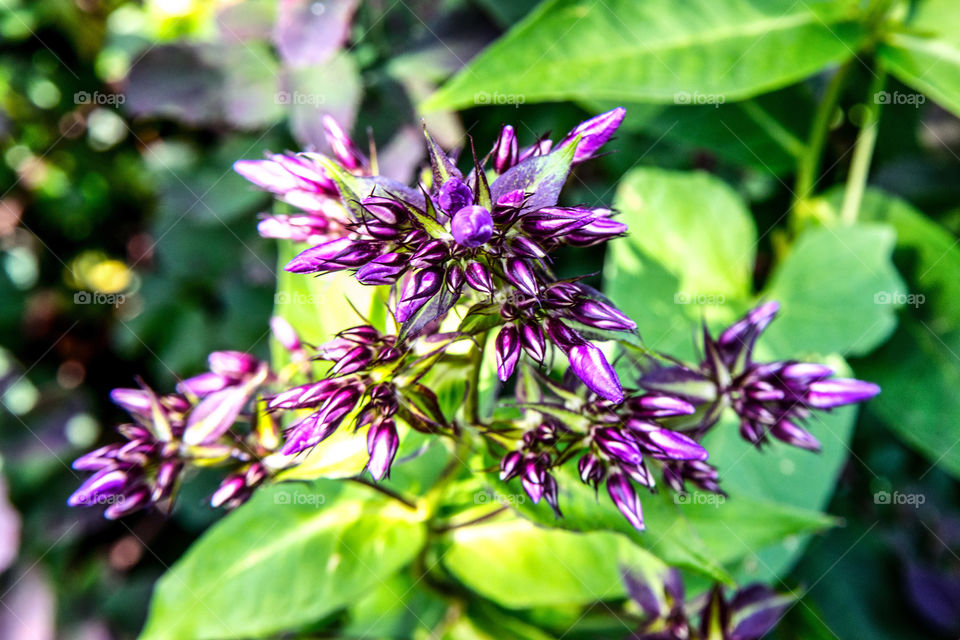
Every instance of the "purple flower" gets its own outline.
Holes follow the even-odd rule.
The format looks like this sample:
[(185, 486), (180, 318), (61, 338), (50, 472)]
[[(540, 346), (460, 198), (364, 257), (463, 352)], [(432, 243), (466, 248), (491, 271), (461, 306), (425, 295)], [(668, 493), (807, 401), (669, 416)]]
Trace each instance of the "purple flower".
[(493, 160), (493, 168), (498, 173), (502, 173), (512, 167), (517, 163), (519, 155), (517, 138), (513, 127), (509, 125), (503, 126), (500, 134), (491, 152)]
[[(487, 295), (504, 288), (536, 298), (550, 277), (542, 262), (552, 250), (564, 243), (593, 244), (623, 232), (624, 225), (609, 220), (610, 210), (555, 207), (562, 176), (539, 176), (537, 172), (550, 170), (536, 159), (551, 152), (551, 141), (543, 139), (520, 151), (514, 129), (505, 126), (491, 153), (465, 175), (458, 170), (454, 161), (427, 136), (432, 180), (416, 190), (370, 173), (370, 164), (342, 129), (327, 117), (323, 124), (336, 161), (315, 154), (271, 160), (269, 164), (241, 163), (237, 169), (280, 196), (302, 191), (321, 193), (328, 201), (331, 196), (329, 180), (339, 193), (341, 209), (350, 214), (334, 225), (332, 216), (271, 218), (263, 222), (265, 233), (296, 240), (326, 240), (296, 256), (285, 268), (294, 273), (324, 273), (342, 270), (352, 270), (363, 284), (390, 285), (401, 281), (395, 316), (404, 324), (444, 285), (443, 274), (452, 274), (446, 285), (456, 301), (464, 281), (473, 289)], [(573, 154), (575, 163), (586, 159), (610, 138), (623, 116), (621, 108), (580, 124), (558, 148), (560, 152), (579, 136), (579, 147)], [(618, 327), (632, 326), (614, 313), (592, 321)], [(431, 305), (429, 313), (444, 314), (453, 302)], [(488, 185), (486, 163), (492, 159), (496, 180)], [(542, 184), (543, 193), (528, 186)], [(418, 328), (427, 322), (418, 316)], [(591, 307), (578, 312), (589, 314)]]
[(358, 269), (355, 276), (361, 283), (369, 285), (384, 285), (394, 283), (403, 273), (407, 267), (407, 261), (400, 253), (388, 253), (380, 256)]
[(598, 347), (589, 342), (585, 342), (568, 348), (567, 353), (571, 368), (590, 390), (613, 402), (621, 402), (623, 398), (623, 391), (618, 378), (612, 367)]
[[(453, 177), (444, 182), (439, 191), (438, 198), (438, 203), (442, 211), (451, 215), (474, 203), (474, 196), (472, 190), (460, 179)], [(492, 230), (492, 220), (491, 222), (491, 232)]]
[(489, 241), (493, 233), (493, 223), (489, 210), (477, 205), (461, 207), (452, 218), (451, 229), (454, 239), (460, 246), (468, 248), (477, 248)]
[(434, 295), (439, 291), (443, 281), (443, 274), (438, 268), (422, 269), (408, 277), (400, 291), (400, 297), (396, 310), (396, 317), (399, 322), (405, 322), (425, 304)]
[(627, 476), (619, 472), (613, 472), (607, 478), (606, 482), (609, 495), (614, 504), (636, 529), (641, 531), (645, 529), (640, 501), (632, 484)]
[(373, 424), (369, 429), (367, 439), (367, 447), (370, 458), (368, 467), (374, 479), (378, 481), (389, 475), (390, 469), (398, 448), (399, 441), (394, 421), (390, 419), (383, 419)]
[(501, 381), (506, 381), (513, 373), (520, 355), (520, 343), (518, 331), (515, 326), (511, 324), (507, 324), (500, 331), (497, 336), (495, 345), (497, 369), (498, 376)]
[(593, 157), (597, 150), (611, 138), (625, 117), (626, 111), (622, 106), (584, 121), (568, 133), (558, 146), (560, 148), (573, 143), (579, 135), (580, 139), (574, 157), (573, 163), (582, 162)]
[(179, 439), (184, 433), (184, 413), (191, 406), (187, 400), (178, 396), (157, 397), (150, 388), (138, 389), (116, 389), (111, 395), (115, 402), (128, 409), (136, 423), (117, 427), (127, 441), (110, 444), (82, 456), (73, 462), (74, 469), (95, 472), (67, 499), (70, 506), (85, 506), (106, 505), (105, 518), (115, 519), (167, 498), (172, 493), (182, 467), (179, 456)]

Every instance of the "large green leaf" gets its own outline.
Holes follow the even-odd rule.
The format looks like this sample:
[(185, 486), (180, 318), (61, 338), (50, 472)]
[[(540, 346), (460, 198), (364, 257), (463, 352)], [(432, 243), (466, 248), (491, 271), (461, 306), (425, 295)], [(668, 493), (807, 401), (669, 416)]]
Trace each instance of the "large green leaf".
[(511, 516), (475, 526), (456, 529), (452, 534), (449, 548), (444, 553), (442, 562), (459, 580), (482, 595), (509, 608), (521, 608), (539, 606), (581, 604), (624, 597), (626, 591), (620, 575), (621, 567), (638, 567), (653, 574), (665, 567), (660, 561), (622, 536), (607, 532), (578, 533), (556, 529), (538, 527), (526, 520)]
[[(869, 405), (889, 428), (935, 463), (956, 476), (960, 476), (960, 424), (943, 417), (960, 415), (960, 327), (960, 250), (953, 235), (904, 201), (876, 190), (867, 190), (860, 213), (862, 219), (891, 224), (897, 233), (896, 261), (901, 271), (909, 280), (909, 286), (894, 292), (884, 301), (905, 303), (899, 329), (891, 341), (858, 366), (860, 375), (880, 385), (884, 392)], [(836, 207), (842, 199), (842, 190), (838, 189), (827, 195), (828, 201)]]
[(637, 323), (640, 333), (649, 347), (680, 357), (693, 356), (692, 335), (701, 317), (729, 322), (739, 310), (726, 305), (745, 301), (749, 296), (755, 251), (756, 231), (749, 212), (739, 196), (721, 180), (705, 173), (687, 173), (639, 167), (626, 175), (620, 185), (613, 205), (623, 213), (619, 219), (631, 226), (631, 234), (612, 243), (604, 269), (606, 294)]
[(271, 634), (305, 625), (347, 606), (379, 585), (416, 555), (426, 538), (422, 512), (409, 509), (368, 489), (325, 480), (309, 484), (282, 484), (260, 490), (251, 501), (212, 527), (157, 583), (143, 637), (149, 640), (189, 638), (243, 638)]
[(960, 6), (953, 0), (922, 0), (908, 26), (909, 30), (891, 32), (878, 49), (879, 56), (898, 78), (919, 91), (927, 94), (955, 114), (960, 115)]
[(457, 108), (479, 104), (584, 99), (698, 103), (702, 100), (739, 99), (779, 88), (819, 71), (829, 64), (850, 58), (858, 48), (864, 32), (857, 19), (857, 2), (850, 0), (822, 0), (803, 2), (788, 0), (688, 0), (684, 2), (664, 2), (657, 0), (553, 0), (546, 2), (486, 50), (425, 103), (423, 109)]
[(891, 261), (896, 232), (889, 225), (860, 224), (849, 227), (809, 229), (799, 237), (772, 277), (763, 297), (781, 302), (781, 315), (769, 328), (763, 337), (779, 356), (838, 353), (845, 356), (867, 354), (890, 336), (896, 325), (895, 305), (881, 303), (885, 295), (903, 291), (904, 285)]

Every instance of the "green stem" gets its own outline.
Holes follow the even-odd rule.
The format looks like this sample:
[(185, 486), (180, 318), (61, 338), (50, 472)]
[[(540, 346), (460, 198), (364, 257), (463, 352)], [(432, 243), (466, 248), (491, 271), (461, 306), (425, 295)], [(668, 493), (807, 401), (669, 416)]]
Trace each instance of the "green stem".
[(856, 142), (847, 181), (840, 217), (843, 224), (850, 225), (856, 222), (865, 189), (877, 136), (878, 125), (881, 108), (881, 103), (876, 97), (883, 89), (886, 78), (886, 70), (878, 64), (869, 88), (863, 122)]
[(489, 333), (485, 332), (477, 336), (477, 345), (471, 350), (470, 357), (470, 367), (466, 400), (465, 405), (465, 415), (468, 422), (473, 425), (481, 424), (479, 412), (479, 385), (485, 347)]
[(838, 69), (831, 80), (817, 108), (811, 127), (809, 140), (803, 153), (800, 157), (797, 170), (792, 208), (795, 216), (802, 210), (802, 206), (811, 195), (818, 180), (823, 150), (844, 84), (852, 62), (847, 62)]

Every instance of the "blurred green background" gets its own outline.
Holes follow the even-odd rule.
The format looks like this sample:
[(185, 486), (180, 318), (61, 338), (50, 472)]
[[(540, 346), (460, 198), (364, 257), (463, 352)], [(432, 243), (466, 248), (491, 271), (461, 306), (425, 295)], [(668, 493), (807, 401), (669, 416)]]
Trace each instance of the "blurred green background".
[[(199, 477), (187, 485), (173, 516), (156, 512), (110, 524), (95, 511), (67, 511), (65, 500), (79, 482), (68, 462), (105, 439), (122, 414), (106, 398), (111, 387), (130, 386), (138, 374), (159, 390), (203, 369), (208, 351), (239, 348), (267, 357), (267, 323), (273, 304), (277, 248), (255, 234), (256, 216), (270, 201), (231, 171), (233, 161), (287, 149), (323, 148), (318, 115), (332, 112), (362, 141), (369, 129), (380, 150), (384, 174), (411, 179), (423, 155), (418, 126), (421, 116), (444, 147), (460, 146), (466, 133), (487, 142), (509, 121), (526, 144), (542, 133), (562, 134), (601, 105), (594, 97), (538, 104), (476, 99), (466, 110), (419, 113), (415, 106), (536, 5), (533, 0), (478, 0), (287, 3), (255, 0), (210, 1), (0, 0), (0, 465), (0, 638), (129, 638), (141, 628), (154, 581), (219, 514), (205, 506), (216, 480)], [(960, 632), (960, 507), (953, 450), (906, 435), (932, 423), (956, 435), (958, 362), (954, 328), (960, 320), (908, 305), (898, 311), (905, 320), (887, 345), (851, 362), (861, 378), (904, 381), (886, 391), (884, 407), (863, 411), (830, 509), (844, 525), (815, 538), (784, 583), (806, 594), (777, 634), (785, 638), (955, 638)], [(820, 74), (745, 102), (724, 104), (633, 105), (612, 153), (580, 169), (564, 195), (569, 203), (610, 204), (621, 177), (634, 166), (709, 170), (748, 201), (759, 230), (755, 283), (763, 284), (784, 243), (795, 156), (783, 139), (804, 139), (829, 76)], [(905, 200), (935, 223), (951, 269), (960, 264), (951, 243), (960, 229), (960, 123), (951, 112), (926, 99), (884, 105), (870, 183)], [(818, 192), (845, 178), (871, 77), (867, 66), (854, 64), (832, 120)], [(915, 293), (932, 286), (921, 254), (899, 246), (893, 258)], [(601, 249), (563, 253), (560, 275), (600, 272), (605, 254)], [(920, 506), (878, 504), (875, 493), (895, 490), (925, 497)], [(893, 79), (886, 90), (924, 98)], [(903, 408), (920, 405), (923, 416), (902, 415)]]

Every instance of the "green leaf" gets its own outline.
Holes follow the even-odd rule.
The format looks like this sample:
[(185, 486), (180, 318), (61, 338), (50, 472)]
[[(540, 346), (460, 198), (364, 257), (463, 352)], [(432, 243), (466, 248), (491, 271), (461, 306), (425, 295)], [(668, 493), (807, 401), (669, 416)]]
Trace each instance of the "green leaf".
[(625, 537), (606, 532), (581, 533), (538, 527), (523, 519), (509, 517), (473, 526), (456, 529), (452, 532), (450, 546), (443, 556), (443, 565), (463, 583), (480, 594), (508, 608), (591, 603), (595, 601), (622, 598), (626, 592), (619, 572), (622, 566), (665, 567), (654, 556), (630, 543)]
[(450, 109), (509, 100), (531, 102), (564, 100), (601, 99), (669, 103), (724, 98), (729, 100), (745, 98), (791, 84), (834, 63), (849, 59), (858, 50), (865, 31), (857, 21), (857, 3), (853, 0), (794, 2), (790, 0), (691, 0), (668, 3), (652, 0), (609, 0), (600, 4), (585, 0), (553, 0), (543, 4), (480, 55), (421, 106), (425, 110)]
[(885, 293), (904, 291), (904, 285), (891, 261), (896, 232), (888, 225), (859, 224), (849, 227), (807, 229), (797, 240), (790, 252), (776, 270), (763, 296), (781, 303), (780, 315), (765, 332), (764, 341), (779, 355), (829, 354), (864, 355), (883, 343), (896, 328), (895, 306), (876, 302)]
[(956, 115), (960, 115), (960, 7), (952, 0), (926, 0), (917, 3), (917, 9), (907, 27), (909, 31), (889, 33), (878, 49), (878, 56), (900, 80), (921, 92), (929, 95)]
[[(739, 581), (768, 581), (789, 571), (800, 556), (806, 542), (802, 534), (832, 525), (830, 517), (818, 513), (826, 508), (834, 491), (838, 476), (849, 455), (849, 445), (855, 425), (856, 408), (844, 407), (829, 413), (813, 413), (806, 426), (823, 444), (822, 452), (814, 453), (774, 441), (762, 451), (758, 451), (740, 437), (736, 418), (729, 413), (704, 440), (704, 445), (710, 452), (710, 462), (720, 470), (721, 485), (733, 498), (718, 506), (724, 520), (720, 530), (722, 542), (743, 545), (740, 538), (751, 543), (752, 549), (744, 553), (735, 565), (728, 565)], [(781, 535), (768, 539), (765, 548), (753, 543), (752, 535), (761, 535), (769, 522), (752, 522), (756, 502), (767, 502), (781, 511), (776, 521)], [(725, 537), (727, 518), (737, 525)], [(793, 518), (800, 512), (810, 521), (796, 523)], [(707, 537), (707, 543), (713, 551), (715, 542)]]
[[(794, 85), (782, 90), (762, 95), (749, 100), (708, 105), (655, 106), (648, 117), (641, 117), (645, 110), (650, 110), (652, 105), (640, 103), (622, 103), (630, 116), (623, 123), (624, 128), (645, 133), (656, 139), (662, 138), (676, 145), (688, 153), (707, 150), (736, 165), (749, 167), (761, 173), (779, 176), (792, 172), (796, 167), (798, 157), (803, 152), (814, 104), (809, 90), (804, 85)], [(608, 101), (588, 103), (590, 112), (603, 112), (621, 104)]]
[[(868, 190), (865, 194), (860, 215), (862, 219), (891, 224), (897, 233), (896, 262), (910, 283), (908, 288), (890, 292), (888, 303), (905, 302), (899, 328), (891, 341), (858, 366), (858, 374), (880, 385), (883, 391), (869, 406), (891, 430), (929, 459), (954, 475), (960, 477), (960, 424), (942, 417), (960, 414), (960, 371), (958, 357), (960, 353), (960, 252), (953, 234), (904, 201), (877, 190)], [(826, 196), (828, 202), (838, 207), (842, 199), (842, 189), (837, 189)]]
[(187, 638), (242, 638), (267, 635), (298, 628), (349, 605), (371, 591), (414, 557), (424, 542), (423, 513), (406, 508), (367, 489), (325, 481), (308, 484), (283, 484), (259, 490), (251, 501), (213, 526), (158, 582), (143, 637), (147, 640)]
[[(570, 463), (556, 473), (559, 486), (559, 502), (565, 517), (557, 519), (546, 504), (533, 505), (522, 493), (518, 482), (503, 483), (491, 475), (489, 479), (502, 500), (514, 505), (521, 514), (543, 525), (578, 531), (609, 531), (622, 533), (635, 544), (651, 552), (669, 564), (694, 570), (714, 580), (731, 581), (731, 576), (724, 567), (729, 566), (742, 575), (742, 564), (754, 561), (755, 556), (783, 544), (785, 539), (829, 527), (834, 523), (830, 517), (818, 512), (776, 502), (744, 490), (734, 481), (729, 488), (731, 495), (726, 499), (708, 494), (692, 494), (686, 497), (666, 492), (640, 495), (647, 530), (639, 533), (626, 520), (610, 500), (603, 487), (596, 496), (593, 489), (582, 484), (576, 474), (574, 464)], [(790, 541), (795, 552), (799, 547), (798, 540)]]
[(348, 610), (349, 621), (343, 631), (344, 637), (355, 638), (413, 638), (419, 630), (429, 631), (441, 623), (447, 603), (437, 595), (415, 582), (413, 577), (400, 572), (377, 585)]
[(620, 219), (631, 227), (628, 237), (613, 241), (605, 265), (605, 293), (636, 322), (640, 333), (648, 347), (679, 357), (693, 356), (693, 330), (702, 317), (725, 321), (733, 320), (737, 311), (726, 304), (748, 299), (755, 252), (756, 234), (752, 218), (738, 195), (722, 181), (708, 174), (638, 168), (625, 175), (613, 204), (621, 213)]
[[(734, 319), (752, 303), (753, 223), (741, 200), (717, 179), (697, 174), (683, 174), (642, 169), (627, 175), (616, 202), (631, 228), (644, 230), (614, 242), (605, 267), (606, 291), (638, 323), (649, 348), (692, 359), (696, 327), (704, 317), (714, 332)], [(891, 306), (874, 305), (874, 292), (903, 290), (890, 260), (894, 232), (886, 225), (862, 225), (851, 228), (808, 230), (773, 274), (771, 287), (761, 297), (781, 301), (784, 309), (757, 345), (761, 361), (873, 348), (889, 334), (896, 322)], [(825, 447), (820, 455), (776, 444), (761, 453), (752, 450), (740, 437), (731, 414), (708, 436), (706, 445), (720, 473), (722, 486), (734, 497), (715, 511), (735, 515), (730, 506), (740, 500), (777, 504), (786, 511), (784, 524), (789, 528), (789, 512), (799, 508), (815, 520), (828, 501), (847, 454), (856, 410), (848, 408), (814, 416), (809, 426)], [(742, 533), (752, 552), (723, 561), (739, 578), (766, 579), (786, 572), (802, 551), (808, 529), (801, 528), (761, 544)], [(687, 544), (669, 553), (695, 567), (698, 558), (711, 558), (716, 544), (698, 527), (687, 521), (689, 538), (670, 537)], [(828, 363), (842, 371), (847, 365), (835, 356)], [(657, 516), (643, 501), (649, 524)], [(718, 529), (722, 532), (732, 523), (724, 518)], [(699, 297), (712, 304), (693, 305)]]

